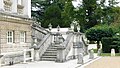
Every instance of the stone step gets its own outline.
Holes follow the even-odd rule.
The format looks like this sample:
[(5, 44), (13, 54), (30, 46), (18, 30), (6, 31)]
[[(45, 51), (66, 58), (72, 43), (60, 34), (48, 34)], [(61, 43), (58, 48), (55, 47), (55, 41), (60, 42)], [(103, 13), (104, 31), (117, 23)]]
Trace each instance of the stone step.
[(57, 49), (57, 47), (50, 47), (47, 49)]
[(41, 58), (41, 61), (56, 61), (56, 58)]
[(48, 51), (48, 50), (44, 53), (57, 53), (57, 51)]
[(52, 48), (48, 48), (50, 49), (47, 49), (47, 51), (57, 51), (57, 49)]
[(57, 55), (57, 53), (47, 52), (47, 53), (42, 54), (44, 55)]
[(58, 58), (55, 56), (45, 56), (47, 55), (40, 57), (42, 58)]

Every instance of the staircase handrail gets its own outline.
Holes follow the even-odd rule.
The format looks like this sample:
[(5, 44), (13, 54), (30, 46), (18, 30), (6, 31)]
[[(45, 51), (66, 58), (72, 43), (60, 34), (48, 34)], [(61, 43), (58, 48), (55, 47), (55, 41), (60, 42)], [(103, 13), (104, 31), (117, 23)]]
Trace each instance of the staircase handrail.
[(46, 35), (47, 33), (51, 33), (49, 31), (44, 28), (40, 26), (41, 25), (37, 23), (33, 23), (31, 27), (36, 30)]
[(47, 34), (43, 39), (41, 42), (42, 43), (39, 43), (37, 48), (38, 48), (39, 53), (40, 57), (41, 57), (50, 45), (51, 44), (50, 40), (51, 42), (51, 34)]
[(65, 59), (68, 54), (70, 50), (71, 46), (73, 46), (73, 36), (75, 36), (71, 33), (67, 36), (66, 40), (61, 44), (64, 45), (65, 49), (64, 48), (65, 57)]
[(88, 46), (83, 37), (83, 33), (81, 36), (81, 40), (82, 40), (84, 46), (83, 47), (86, 55), (87, 53), (88, 55)]

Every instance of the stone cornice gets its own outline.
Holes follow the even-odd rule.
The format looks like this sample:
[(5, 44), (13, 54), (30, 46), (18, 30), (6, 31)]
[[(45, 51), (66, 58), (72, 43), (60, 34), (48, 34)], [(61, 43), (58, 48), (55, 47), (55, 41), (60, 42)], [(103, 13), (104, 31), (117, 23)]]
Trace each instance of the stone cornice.
[(30, 19), (29, 18), (25, 18), (14, 16), (9, 15), (0, 13), (0, 21), (4, 21), (9, 22), (22, 24), (31, 24), (33, 21)]

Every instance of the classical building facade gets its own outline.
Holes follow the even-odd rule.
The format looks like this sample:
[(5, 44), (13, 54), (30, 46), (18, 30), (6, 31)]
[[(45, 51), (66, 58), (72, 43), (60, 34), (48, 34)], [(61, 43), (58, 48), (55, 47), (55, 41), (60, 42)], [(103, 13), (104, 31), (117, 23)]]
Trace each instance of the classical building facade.
[(0, 53), (13, 52), (20, 51), (24, 51), (22, 50), (30, 48), (32, 39), (31, 36), (31, 29), (32, 31), (31, 26), (32, 22), (30, 18), (31, 18), (31, 0), (0, 0)]

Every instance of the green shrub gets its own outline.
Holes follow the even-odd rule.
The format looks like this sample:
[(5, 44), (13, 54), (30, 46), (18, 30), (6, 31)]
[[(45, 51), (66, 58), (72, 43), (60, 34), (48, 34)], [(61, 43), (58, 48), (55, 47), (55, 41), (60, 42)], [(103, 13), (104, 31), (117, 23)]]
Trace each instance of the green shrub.
[(116, 53), (118, 53), (118, 48), (116, 44), (112, 42), (116, 39), (112, 37), (104, 37), (104, 39), (103, 37), (101, 41), (102, 43), (102, 52), (105, 53), (110, 53), (112, 48), (114, 48)]
[(86, 36), (88, 40), (93, 41), (97, 41), (97, 48), (101, 47), (100, 46), (99, 43), (99, 40), (100, 42), (102, 38), (105, 37), (112, 37), (114, 34), (113, 30), (107, 25), (98, 25), (96, 26), (91, 28), (86, 31)]

